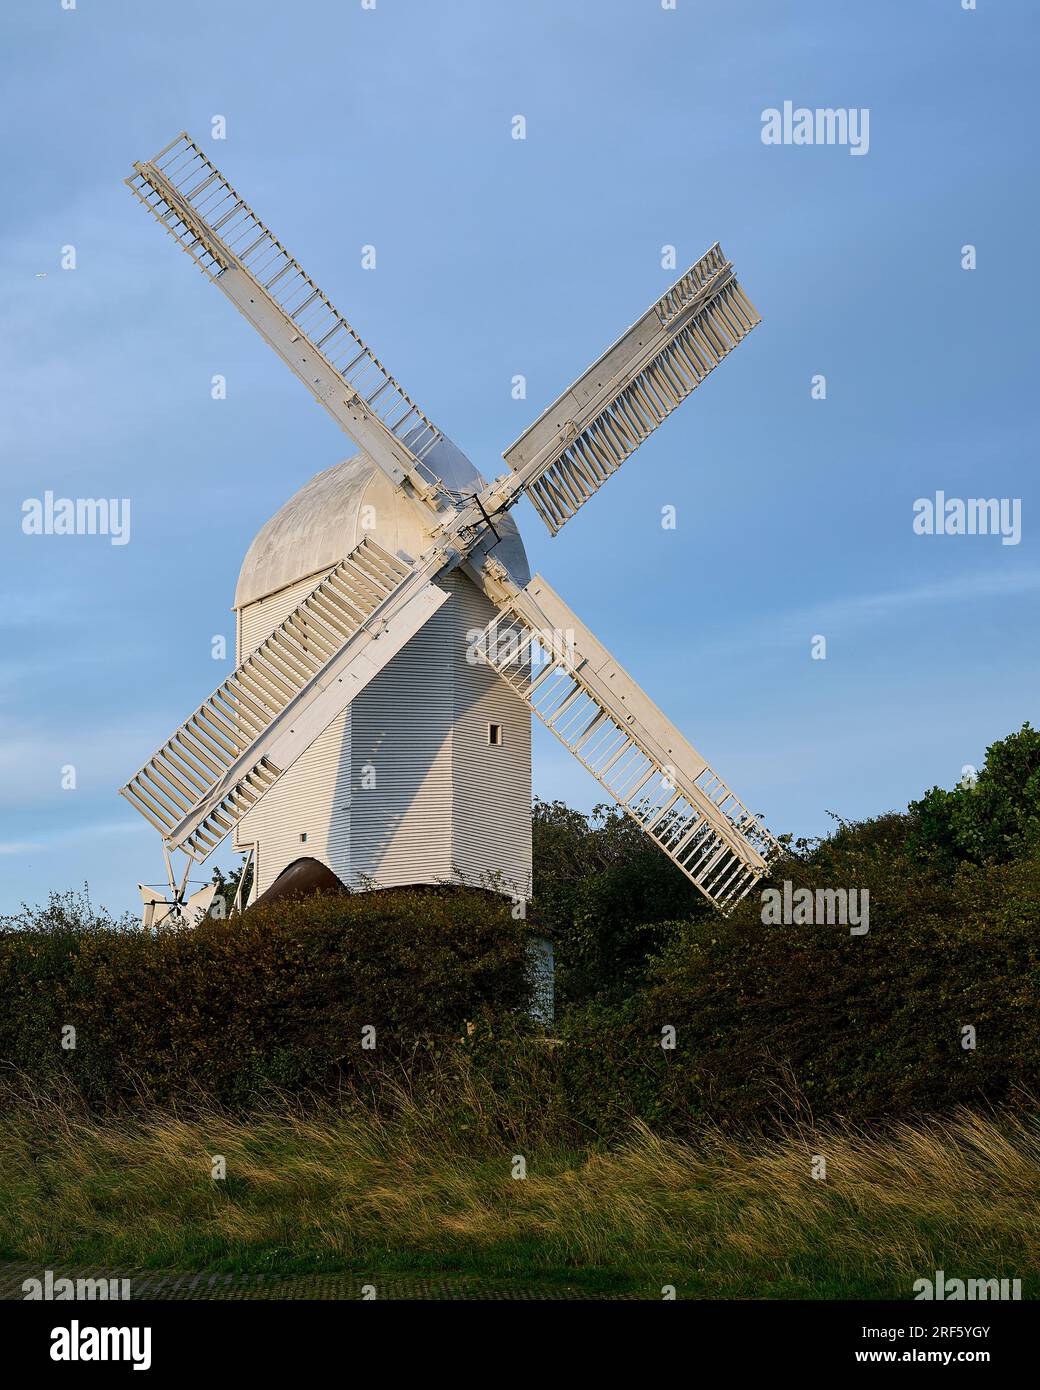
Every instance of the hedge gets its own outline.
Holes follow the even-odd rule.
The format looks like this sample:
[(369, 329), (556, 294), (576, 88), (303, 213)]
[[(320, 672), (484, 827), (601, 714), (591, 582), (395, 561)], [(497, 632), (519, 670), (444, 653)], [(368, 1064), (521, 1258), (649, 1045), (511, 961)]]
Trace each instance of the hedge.
[[(873, 1119), (946, 1110), (958, 1104), (1011, 1101), (1033, 1106), (1040, 1087), (1040, 860), (960, 869), (951, 882), (925, 876), (905, 861), (892, 861), (842, 877), (840, 861), (824, 872), (793, 860), (784, 867), (795, 887), (854, 882), (870, 888), (870, 932), (855, 937), (841, 925), (764, 925), (758, 892), (727, 921), (676, 923), (670, 944), (650, 964), (643, 988), (619, 1005), (594, 1003), (567, 1015), (559, 1078), (579, 1120), (611, 1132), (624, 1114), (677, 1131), (703, 1120), (745, 1129), (779, 1117)], [(661, 1047), (664, 1028), (674, 1029), (675, 1048)]]
[[(587, 851), (573, 824), (553, 811), (552, 835), (576, 846), (554, 881), (556, 950), (569, 959), (572, 999), (560, 1012), (555, 1045), (533, 1037), (526, 1023), (525, 928), (497, 895), (463, 888), (397, 890), (275, 904), (235, 919), (151, 935), (54, 904), (0, 930), (0, 1066), (37, 1084), (67, 1078), (96, 1106), (193, 1095), (239, 1107), (276, 1090), (292, 1097), (380, 1087), (395, 1076), (408, 1085), (459, 1083), (450, 1103), (461, 1115), (490, 1096), (501, 1132), (514, 1134), (541, 1116), (561, 1134), (612, 1139), (638, 1118), (665, 1132), (685, 1133), (706, 1121), (743, 1129), (790, 1117), (877, 1120), (984, 1102), (1033, 1104), (1040, 1085), (1040, 854), (981, 864), (920, 851), (920, 818), (893, 815), (850, 826), (774, 868), (772, 885), (869, 891), (869, 932), (853, 936), (847, 926), (764, 922), (759, 888), (726, 920), (704, 912), (641, 924), (636, 915), (643, 862), (615, 826)], [(61, 1049), (62, 1025), (76, 1027), (75, 1051)], [(376, 1028), (376, 1052), (360, 1047), (365, 1026)], [(670, 896), (646, 901), (658, 913)]]
[[(92, 1104), (115, 1104), (136, 1098), (155, 1102), (194, 1092), (225, 1104), (244, 1104), (274, 1087), (298, 1092), (363, 1079), (374, 1061), (415, 1063), (417, 1056), (465, 1033), (465, 1023), (480, 1011), (505, 1016), (526, 1008), (525, 935), (504, 899), (478, 889), (397, 890), (283, 902), (228, 920), (207, 919), (196, 928), (148, 931), (70, 912), (68, 902), (0, 934), (0, 1066), (43, 1085), (65, 1078)], [(362, 1029), (375, 1028), (375, 1049), (362, 1048)], [(75, 1048), (62, 1048), (66, 1026), (75, 1028)]]

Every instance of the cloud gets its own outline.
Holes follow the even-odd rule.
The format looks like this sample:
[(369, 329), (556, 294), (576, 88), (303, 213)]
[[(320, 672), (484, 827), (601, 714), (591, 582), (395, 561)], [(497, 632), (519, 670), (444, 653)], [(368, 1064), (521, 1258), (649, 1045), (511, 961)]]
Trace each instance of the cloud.
[(805, 613), (821, 614), (835, 625), (868, 620), (888, 612), (938, 604), (1025, 595), (1040, 590), (1040, 571), (999, 570), (958, 577), (947, 581), (870, 595), (852, 596), (836, 600), (819, 608), (805, 609)]
[(0, 857), (44, 852), (60, 848), (71, 843), (98, 837), (133, 834), (140, 828), (131, 818), (118, 821), (87, 822), (62, 828), (48, 834), (45, 839), (32, 841), (0, 840)]
[(787, 645), (793, 636), (802, 637), (808, 631), (830, 634), (904, 615), (908, 618), (922, 608), (1000, 598), (1008, 599), (1040, 592), (1040, 571), (1003, 569), (966, 575), (922, 585), (870, 594), (844, 596), (768, 617), (743, 630), (730, 641), (724, 640), (710, 648), (715, 653), (759, 649), (766, 645)]
[[(0, 811), (25, 813), (26, 809), (61, 806), (68, 811), (78, 799), (99, 795), (115, 797), (116, 791), (155, 746), (156, 721), (145, 719), (86, 727), (54, 727), (44, 730), (11, 720), (0, 721)], [(62, 789), (62, 768), (70, 764), (76, 768), (77, 790)]]
[(63, 585), (48, 589), (26, 587), (20, 591), (7, 594), (0, 612), (0, 630), (28, 627), (36, 628), (45, 623), (48, 629), (72, 627), (79, 621), (89, 597), (82, 586), (76, 589)]

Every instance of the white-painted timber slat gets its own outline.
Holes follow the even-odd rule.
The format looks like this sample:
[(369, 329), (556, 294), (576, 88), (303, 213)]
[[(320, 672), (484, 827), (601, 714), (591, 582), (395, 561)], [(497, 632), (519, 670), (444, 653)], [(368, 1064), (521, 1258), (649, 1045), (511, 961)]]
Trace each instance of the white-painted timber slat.
[(732, 266), (717, 243), (691, 268), (503, 453), (513, 475), (498, 484), (488, 505), (524, 491), (553, 536), (673, 411), (686, 398), (761, 319), (735, 279)]
[(728, 913), (763, 875), (780, 848), (774, 839), (544, 580), (537, 574), (525, 588), (517, 592), (485, 630), (483, 642), (488, 661), (629, 815), (713, 904)]
[(234, 826), (448, 598), (447, 592), (431, 584), (423, 574), (367, 539), (325, 576), (122, 790), (122, 794), (161, 832), (167, 843), (203, 861)]
[[(452, 597), (319, 737), (235, 828), (236, 849), (255, 848), (257, 860), (256, 894), (264, 892), (287, 866), (303, 856), (318, 859), (350, 887), (452, 882), (497, 887), (527, 898), (531, 892), (530, 711), (514, 690), (488, 665), (467, 660), (470, 633), (481, 631), (497, 609), (458, 571), (439, 579)], [(308, 592), (306, 580), (242, 609), (240, 657), (260, 644)], [(505, 731), (502, 746), (488, 745), (488, 725), (495, 721)]]
[(454, 510), (444, 484), (426, 460), (444, 437), (326, 296), (193, 141), (183, 133), (150, 161), (136, 163), (127, 185), (201, 270), (225, 293), (370, 458), (398, 484), (407, 483), (418, 497), (435, 509)]
[[(253, 900), (268, 889), (283, 869), (300, 857), (314, 858), (326, 864), (345, 884), (350, 882), (351, 813), (350, 796), (351, 765), (350, 752), (352, 705), (347, 707), (286, 771), (253, 810), (241, 818), (234, 830), (234, 848), (254, 851)], [(239, 609), (239, 662), (257, 648), (288, 617), (326, 575), (327, 571), (306, 577)]]

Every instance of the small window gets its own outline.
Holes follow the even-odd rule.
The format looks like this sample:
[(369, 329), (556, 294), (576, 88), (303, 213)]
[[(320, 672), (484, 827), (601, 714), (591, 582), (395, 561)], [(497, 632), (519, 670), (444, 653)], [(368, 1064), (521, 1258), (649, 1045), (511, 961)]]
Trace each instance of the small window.
[(306, 842), (308, 838), (307, 832), (300, 832), (300, 842)]
[(491, 746), (501, 746), (503, 742), (503, 725), (496, 723), (489, 723), (488, 728), (488, 744)]

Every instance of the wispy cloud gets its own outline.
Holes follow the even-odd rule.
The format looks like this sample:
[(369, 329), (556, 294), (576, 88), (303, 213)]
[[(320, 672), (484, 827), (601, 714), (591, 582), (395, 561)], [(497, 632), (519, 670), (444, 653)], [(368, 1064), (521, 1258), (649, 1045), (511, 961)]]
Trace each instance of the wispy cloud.
[(131, 818), (117, 821), (84, 822), (76, 825), (63, 827), (47, 835), (45, 839), (32, 841), (0, 840), (0, 856), (8, 856), (42, 852), (63, 847), (79, 841), (100, 837), (134, 834), (140, 828)]
[(1040, 591), (1040, 571), (997, 570), (960, 576), (943, 581), (904, 589), (838, 599), (816, 608), (806, 608), (796, 616), (800, 618), (809, 614), (822, 615), (836, 625), (872, 620), (893, 611), (915, 609), (923, 606), (1025, 595)]
[(1003, 598), (1008, 599), (1040, 592), (1040, 570), (994, 570), (955, 577), (922, 585), (861, 595), (848, 595), (774, 615), (743, 628), (732, 640), (724, 640), (710, 649), (714, 652), (732, 652), (770, 645), (786, 644), (794, 637), (802, 638), (806, 632), (820, 632), (826, 635), (904, 616), (908, 618), (922, 608)]
[[(74, 805), (76, 797), (99, 794), (113, 796), (130, 771), (140, 765), (142, 750), (155, 745), (155, 721), (143, 719), (118, 723), (100, 723), (92, 727), (35, 728), (26, 721), (0, 720), (0, 815), (6, 810), (24, 817), (28, 809)], [(70, 765), (75, 768), (77, 790), (65, 790), (62, 786), (63, 769)]]

